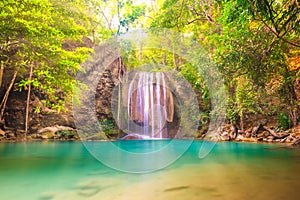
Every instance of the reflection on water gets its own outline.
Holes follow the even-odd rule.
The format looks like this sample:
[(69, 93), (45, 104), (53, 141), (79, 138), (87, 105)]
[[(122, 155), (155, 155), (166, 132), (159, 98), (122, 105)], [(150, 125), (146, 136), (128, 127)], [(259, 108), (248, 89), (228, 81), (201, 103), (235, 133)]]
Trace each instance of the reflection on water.
[[(63, 200), (74, 199), (99, 199), (103, 200), (110, 199), (122, 200), (127, 199), (156, 199), (160, 200), (193, 199), (223, 199), (298, 199), (300, 184), (299, 180), (300, 158), (300, 151), (292, 151), (275, 145), (234, 143), (218, 143), (211, 153), (204, 159), (198, 159), (198, 152), (201, 142), (196, 140), (183, 156), (172, 165), (162, 170), (147, 174), (126, 174), (108, 168), (100, 163), (89, 154), (80, 142), (60, 142), (17, 144), (0, 144), (0, 179), (1, 177), (0, 188), (1, 199), (22, 199), (26, 200), (43, 199)], [(146, 146), (144, 141), (133, 141), (131, 145), (115, 144), (128, 150), (136, 151)], [(152, 149), (155, 141), (149, 141)]]

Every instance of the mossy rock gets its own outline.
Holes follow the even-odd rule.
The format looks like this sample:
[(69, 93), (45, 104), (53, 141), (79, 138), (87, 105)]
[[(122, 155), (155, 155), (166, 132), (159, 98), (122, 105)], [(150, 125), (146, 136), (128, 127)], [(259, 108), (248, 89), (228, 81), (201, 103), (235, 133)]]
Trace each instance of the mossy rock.
[(81, 138), (81, 139), (86, 140), (106, 140), (108, 139), (105, 133), (104, 132), (101, 132), (92, 134), (82, 137)]

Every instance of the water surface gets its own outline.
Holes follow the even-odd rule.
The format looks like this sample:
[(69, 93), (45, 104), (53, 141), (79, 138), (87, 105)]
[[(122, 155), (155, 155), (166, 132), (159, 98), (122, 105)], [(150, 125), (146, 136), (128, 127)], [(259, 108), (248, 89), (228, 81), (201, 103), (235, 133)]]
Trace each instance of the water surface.
[[(100, 199), (105, 200), (113, 199), (117, 200), (130, 199), (156, 199), (160, 200), (193, 199), (197, 200), (210, 199), (230, 200), (235, 199), (299, 199), (300, 177), (300, 151), (281, 148), (277, 145), (265, 144), (231, 143), (218, 143), (209, 155), (203, 159), (198, 159), (198, 151), (202, 143), (201, 141), (195, 141), (184, 155), (173, 164), (161, 170), (145, 174), (130, 174), (116, 171), (107, 167), (91, 156), (81, 142), (58, 142), (16, 143), (12, 144), (4, 143), (0, 144), (0, 199), (6, 200), (10, 199), (39, 200), (45, 199), (62, 200)], [(142, 152), (148, 145), (152, 148), (157, 144), (160, 148), (162, 143), (170, 141), (120, 141), (115, 144), (133, 152)]]

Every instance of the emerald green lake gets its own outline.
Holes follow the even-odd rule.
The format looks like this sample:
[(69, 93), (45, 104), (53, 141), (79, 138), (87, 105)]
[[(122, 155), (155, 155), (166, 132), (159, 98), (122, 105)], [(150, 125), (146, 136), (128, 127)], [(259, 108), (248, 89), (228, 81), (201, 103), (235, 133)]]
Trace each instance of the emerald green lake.
[[(202, 142), (194, 141), (188, 150), (177, 161), (165, 168), (151, 173), (139, 174), (133, 174), (120, 172), (107, 167), (92, 156), (81, 142), (63, 142), (0, 143), (0, 200), (16, 199), (33, 200), (71, 200), (92, 199), (103, 200), (146, 199), (166, 200), (187, 199), (191, 200), (212, 199), (228, 200), (255, 199), (299, 199), (300, 191), (300, 150), (290, 150), (274, 144), (226, 143), (217, 143), (211, 152), (203, 159), (198, 159), (198, 152)], [(170, 141), (119, 141), (114, 143), (133, 152), (142, 152), (146, 146), (152, 146), (166, 144)], [(187, 141), (182, 141), (183, 145)]]

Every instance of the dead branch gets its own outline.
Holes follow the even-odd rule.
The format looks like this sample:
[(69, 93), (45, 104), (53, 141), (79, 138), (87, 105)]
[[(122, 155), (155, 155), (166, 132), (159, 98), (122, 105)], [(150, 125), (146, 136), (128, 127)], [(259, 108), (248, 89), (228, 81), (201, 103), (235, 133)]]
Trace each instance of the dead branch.
[(267, 131), (273, 136), (278, 139), (282, 139), (290, 135), (291, 134), (287, 133), (281, 135), (277, 134), (274, 130), (271, 129), (266, 126), (263, 126), (263, 128)]

